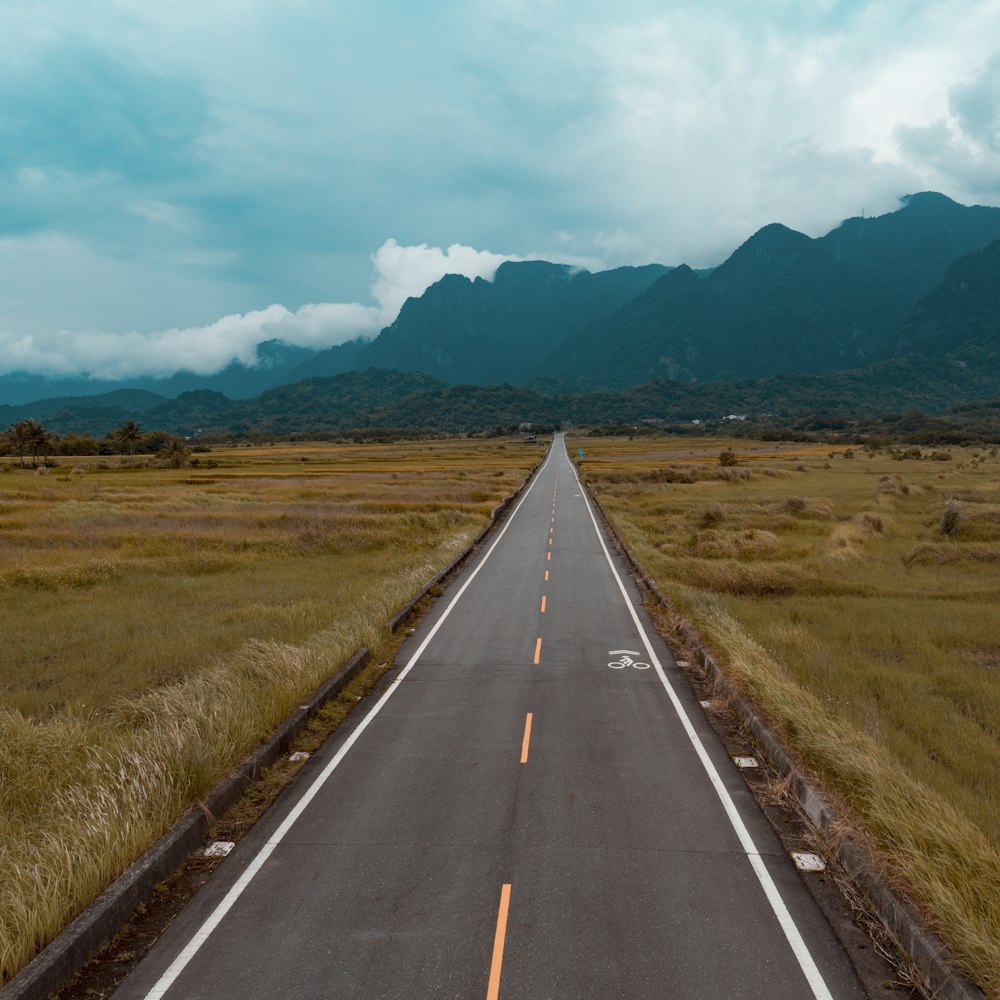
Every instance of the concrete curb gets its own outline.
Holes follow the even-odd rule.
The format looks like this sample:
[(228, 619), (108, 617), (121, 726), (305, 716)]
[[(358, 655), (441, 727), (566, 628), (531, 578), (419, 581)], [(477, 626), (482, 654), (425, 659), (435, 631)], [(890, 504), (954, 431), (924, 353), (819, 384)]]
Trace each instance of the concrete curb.
[(149, 897), (158, 883), (179, 869), (187, 857), (202, 844), (211, 825), (240, 798), (247, 788), (259, 779), (261, 773), (281, 757), (311, 717), (340, 692), (370, 661), (369, 649), (361, 649), (352, 656), (337, 673), (313, 692), (304, 703), (279, 725), (268, 739), (209, 791), (201, 805), (189, 811), (162, 836), (91, 904), (69, 923), (57, 937), (0, 989), (0, 1000), (42, 1000), (62, 988), (105, 943), (113, 938), (130, 918), (137, 905)]
[[(936, 934), (926, 928), (917, 909), (889, 885), (867, 847), (838, 833), (842, 828), (837, 814), (792, 758), (777, 735), (738, 691), (714, 659), (703, 646), (696, 632), (686, 625), (679, 631), (694, 652), (700, 667), (774, 769), (789, 780), (790, 792), (819, 833), (828, 852), (840, 865), (920, 980), (923, 991), (936, 1000), (986, 1000), (985, 994), (956, 968), (953, 955)], [(587, 492), (613, 542), (628, 564), (639, 586), (666, 608), (674, 609), (613, 526), (597, 499), (594, 489), (587, 483)]]
[[(138, 905), (150, 896), (157, 884), (178, 870), (190, 854), (202, 845), (209, 829), (279, 757), (283, 755), (311, 717), (342, 690), (369, 663), (370, 651), (365, 647), (354, 654), (335, 675), (321, 685), (273, 731), (271, 737), (208, 792), (203, 802), (176, 822), (154, 845), (124, 872), (0, 990), (0, 1000), (43, 1000), (62, 988), (125, 925)], [(436, 575), (389, 622), (390, 631), (396, 631), (431, 590), (456, 571), (505, 517), (512, 504), (523, 493), (542, 465), (542, 459), (531, 469), (521, 486), (493, 509), (489, 521), (469, 546)]]

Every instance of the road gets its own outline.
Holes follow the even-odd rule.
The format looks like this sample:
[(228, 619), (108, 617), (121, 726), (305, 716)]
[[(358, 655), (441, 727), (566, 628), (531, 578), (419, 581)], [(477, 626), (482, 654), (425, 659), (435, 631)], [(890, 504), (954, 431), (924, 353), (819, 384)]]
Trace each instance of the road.
[(559, 436), (528, 491), (483, 552), (451, 585), (396, 656), (400, 671), (309, 760), (292, 790), (241, 843), (115, 994), (116, 1000), (294, 998), (546, 1000), (695, 1000), (864, 998), (852, 965), (708, 723), (670, 653), (647, 619), (634, 584), (608, 549)]

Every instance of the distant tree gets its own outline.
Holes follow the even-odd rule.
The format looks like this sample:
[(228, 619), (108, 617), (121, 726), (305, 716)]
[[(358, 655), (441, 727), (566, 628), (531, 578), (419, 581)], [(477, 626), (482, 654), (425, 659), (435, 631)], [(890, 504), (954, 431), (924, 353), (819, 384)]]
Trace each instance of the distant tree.
[(129, 458), (134, 457), (134, 450), (136, 442), (141, 440), (142, 432), (139, 424), (133, 420), (129, 419), (120, 426), (114, 433), (114, 437), (123, 452), (127, 446)]
[(30, 447), (29, 433), (27, 421), (21, 421), (12, 425), (2, 432), (1, 436), (7, 449), (13, 451), (19, 458), (19, 463), (23, 468), (24, 462), (24, 454)]
[(58, 442), (58, 453), (65, 456), (95, 455), (99, 453), (99, 442), (90, 434), (78, 434), (70, 432), (62, 435)]
[(46, 450), (50, 442), (50, 437), (49, 433), (41, 423), (36, 423), (33, 419), (29, 418), (24, 423), (28, 446), (31, 448), (35, 465), (37, 465), (40, 453)]
[(180, 468), (187, 464), (190, 453), (190, 449), (184, 439), (178, 436), (171, 436), (157, 453), (157, 458), (175, 468)]

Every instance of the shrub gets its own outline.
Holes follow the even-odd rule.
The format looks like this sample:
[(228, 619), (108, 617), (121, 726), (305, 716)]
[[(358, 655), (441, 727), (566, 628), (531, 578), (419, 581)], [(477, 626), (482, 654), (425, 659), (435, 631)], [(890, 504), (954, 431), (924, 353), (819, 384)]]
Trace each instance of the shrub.
[(861, 523), (863, 528), (868, 531), (878, 534), (884, 533), (884, 522), (880, 515), (870, 512), (864, 512), (861, 516)]
[(939, 533), (946, 536), (950, 536), (956, 532), (959, 526), (961, 518), (961, 504), (956, 498), (952, 498), (947, 501), (939, 526)]
[(726, 467), (730, 467), (738, 465), (738, 456), (732, 451), (727, 451), (720, 452), (719, 459), (719, 465)]

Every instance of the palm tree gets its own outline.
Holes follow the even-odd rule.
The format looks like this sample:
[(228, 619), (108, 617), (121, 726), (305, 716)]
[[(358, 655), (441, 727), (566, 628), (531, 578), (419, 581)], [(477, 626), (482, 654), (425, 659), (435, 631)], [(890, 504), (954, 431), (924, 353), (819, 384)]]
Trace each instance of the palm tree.
[(24, 422), (27, 444), (32, 450), (35, 466), (38, 464), (39, 453), (45, 450), (48, 446), (50, 442), (50, 436), (48, 432), (41, 423), (36, 423), (33, 419), (29, 418)]
[(13, 450), (18, 456), (20, 464), (23, 468), (23, 461), (24, 453), (30, 446), (27, 421), (21, 421), (10, 426), (0, 434), (9, 450)]
[(157, 458), (165, 462), (174, 468), (180, 468), (187, 464), (190, 449), (184, 439), (175, 435), (170, 437), (157, 453)]
[(123, 451), (127, 444), (130, 458), (134, 456), (134, 449), (135, 443), (141, 439), (142, 434), (140, 426), (133, 420), (129, 419), (119, 428), (113, 433)]

